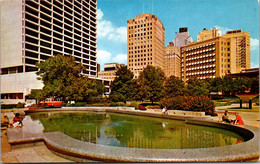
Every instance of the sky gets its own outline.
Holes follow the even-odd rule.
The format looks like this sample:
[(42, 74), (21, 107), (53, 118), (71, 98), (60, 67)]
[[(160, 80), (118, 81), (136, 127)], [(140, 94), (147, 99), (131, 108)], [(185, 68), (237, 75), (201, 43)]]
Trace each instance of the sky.
[(251, 57), (251, 68), (259, 67), (259, 4), (258, 0), (97, 0), (97, 7), (98, 10), (97, 15), (98, 19), (97, 26), (97, 61), (100, 65), (102, 71), (105, 63), (117, 62), (118, 63), (127, 64), (127, 20), (135, 18), (137, 14), (150, 13), (156, 15), (162, 22), (165, 28), (165, 47), (176, 37), (175, 32), (178, 32), (180, 27), (188, 27), (188, 31), (195, 42), (197, 40), (197, 36), (205, 27), (208, 31), (214, 27), (222, 30), (222, 36), (226, 31), (239, 29), (250, 33)]

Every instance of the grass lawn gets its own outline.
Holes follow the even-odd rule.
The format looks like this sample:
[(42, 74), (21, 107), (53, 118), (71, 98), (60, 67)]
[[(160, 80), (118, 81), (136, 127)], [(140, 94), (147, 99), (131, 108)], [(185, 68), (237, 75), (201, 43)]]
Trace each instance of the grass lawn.
[[(215, 104), (216, 108), (218, 106), (227, 106), (232, 104), (233, 103), (240, 103), (240, 99), (236, 97), (229, 97), (231, 98), (226, 98), (214, 100), (212, 100)], [(259, 103), (259, 97), (255, 98), (251, 101), (254, 103)], [(244, 101), (243, 103), (245, 103)]]
[(252, 109), (244, 108), (235, 108), (221, 109), (218, 110), (222, 110), (235, 111), (240, 112), (238, 111), (245, 112), (259, 112), (259, 107), (257, 106), (253, 106)]

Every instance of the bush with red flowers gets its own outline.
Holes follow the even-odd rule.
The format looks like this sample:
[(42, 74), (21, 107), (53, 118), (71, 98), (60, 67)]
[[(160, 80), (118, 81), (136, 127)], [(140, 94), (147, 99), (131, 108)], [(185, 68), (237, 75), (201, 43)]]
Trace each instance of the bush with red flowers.
[(161, 99), (160, 103), (161, 107), (167, 106), (165, 107), (170, 110), (177, 110), (194, 111), (201, 111), (206, 113), (207, 114), (213, 114), (215, 109), (214, 103), (211, 100), (211, 99), (205, 96), (176, 96), (178, 97), (169, 98), (165, 98)]

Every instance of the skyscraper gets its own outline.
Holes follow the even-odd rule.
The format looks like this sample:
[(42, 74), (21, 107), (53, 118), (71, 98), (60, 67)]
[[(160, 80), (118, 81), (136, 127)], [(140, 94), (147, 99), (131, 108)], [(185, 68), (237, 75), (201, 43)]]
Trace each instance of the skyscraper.
[(38, 62), (43, 61), (56, 54), (73, 55), (77, 62), (82, 62), (86, 69), (83, 73), (91, 77), (96, 77), (97, 73), (96, 51), (96, 44), (97, 4), (96, 0), (41, 0), (37, 1), (27, 0), (2, 0), (1, 3), (1, 86), (1, 95), (2, 101), (9, 103), (23, 102), (25, 98), (25, 95), (29, 94), (31, 89), (40, 89), (44, 85), (36, 79), (35, 71), (37, 71), (36, 64)]
[(249, 69), (250, 67), (250, 33), (246, 32), (242, 32), (241, 30), (236, 30), (232, 31), (229, 31), (224, 35), (201, 41), (191, 43), (185, 46), (181, 47), (182, 63), (182, 80), (186, 81), (192, 78), (204, 79), (209, 78), (222, 77), (227, 74), (234, 73), (238, 73), (242, 70)]
[(138, 15), (133, 19), (129, 19), (127, 22), (127, 59), (128, 67), (134, 74), (134, 78), (137, 78), (140, 72), (148, 65), (156, 66), (161, 67), (164, 71), (164, 33), (165, 29), (162, 23), (157, 16), (147, 13), (145, 14)]

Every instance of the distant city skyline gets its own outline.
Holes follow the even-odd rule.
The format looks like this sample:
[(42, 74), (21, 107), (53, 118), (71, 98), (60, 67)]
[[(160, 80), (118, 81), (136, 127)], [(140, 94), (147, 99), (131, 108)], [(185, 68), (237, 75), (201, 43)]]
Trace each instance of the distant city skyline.
[(205, 28), (209, 30), (215, 27), (222, 30), (222, 35), (229, 30), (242, 29), (242, 31), (250, 32), (251, 48), (251, 68), (259, 67), (259, 5), (257, 0), (220, 0), (216, 1), (204, 0), (99, 0), (97, 7), (98, 11), (97, 36), (98, 37), (97, 46), (98, 62), (101, 66), (101, 70), (103, 71), (104, 63), (115, 62), (127, 64), (127, 20), (133, 18), (137, 15), (145, 13), (150, 13), (156, 15), (162, 22), (165, 28), (165, 47), (170, 43), (175, 36), (175, 32), (178, 32), (180, 27), (188, 27), (188, 30), (194, 41), (197, 41), (197, 34)]

